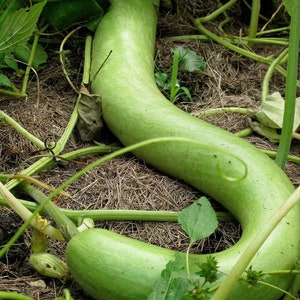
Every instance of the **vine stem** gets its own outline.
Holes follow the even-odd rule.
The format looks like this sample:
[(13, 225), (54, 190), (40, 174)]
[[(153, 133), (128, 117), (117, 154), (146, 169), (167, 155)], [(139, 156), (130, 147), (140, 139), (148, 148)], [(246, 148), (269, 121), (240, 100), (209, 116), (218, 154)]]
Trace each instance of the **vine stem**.
[(53, 227), (44, 219), (43, 219), (38, 215), (33, 213), (17, 200), (13, 194), (0, 182), (0, 194), (14, 211), (25, 221), (30, 221), (30, 224), (35, 228), (43, 232), (47, 235), (59, 240), (63, 240), (63, 238), (60, 231)]
[[(66, 144), (76, 124), (78, 117), (78, 104), (81, 98), (81, 94), (79, 92), (73, 111), (71, 115), (68, 123), (64, 132), (53, 150), (53, 154), (56, 155), (60, 154), (63, 151)], [(49, 157), (44, 157), (39, 160), (31, 165), (26, 169), (22, 170), (21, 174), (30, 175), (35, 174), (44, 169), (46, 165), (53, 163), (53, 157), (51, 156), (47, 156)], [(20, 181), (21, 180), (14, 179), (16, 180), (11, 180), (6, 186), (9, 190), (16, 186)], [(89, 70), (84, 69), (84, 78), (86, 79), (89, 72)], [(40, 146), (40, 142), (35, 138), (35, 142)], [(87, 46), (89, 47), (90, 40), (88, 38)]]
[[(256, 38), (257, 31), (258, 25), (259, 16), (260, 10), (260, 1), (262, 0), (252, 0), (251, 17), (250, 21), (248, 37), (254, 39), (252, 38)], [(249, 40), (248, 45), (251, 49), (252, 48), (254, 44), (254, 42)]]
[(289, 48), (287, 68), (286, 89), (286, 96), (284, 110), (283, 123), (280, 141), (278, 150), (278, 154), (276, 157), (275, 162), (283, 169), (285, 165), (290, 148), (292, 137), (294, 121), (295, 108), (296, 98), (297, 84), (298, 72), (299, 52), (300, 30), (300, 1), (296, 0), (297, 1), (292, 1), (291, 17), (290, 26), (290, 38), (289, 36), (290, 43)]
[(285, 216), (300, 200), (300, 187), (298, 187), (292, 195), (284, 202), (281, 205), (271, 216), (270, 218), (258, 232), (255, 238), (250, 242), (248, 246), (245, 250), (241, 255), (238, 260), (222, 283), (221, 283), (219, 288), (210, 300), (225, 300), (230, 293), (234, 286), (250, 263), (252, 259), (258, 251), (268, 237), (274, 229), (278, 224)]
[(275, 70), (278, 65), (283, 63), (286, 59), (288, 53), (288, 49), (290, 48), (286, 48), (280, 53), (276, 59), (272, 62), (265, 75), (264, 78), (262, 86), (262, 102), (265, 102), (269, 92), (269, 86), (270, 80)]
[(42, 150), (46, 148), (45, 147), (44, 142), (39, 139), (29, 132), (16, 121), (4, 112), (1, 109), (0, 112), (0, 120), (5, 122), (11, 126), (19, 133), (29, 141)]
[[(197, 29), (198, 30), (210, 38), (214, 41), (220, 44), (237, 53), (246, 57), (265, 64), (271, 64), (273, 61), (272, 56), (264, 57), (256, 54), (247, 50), (241, 48), (233, 44), (229, 41), (222, 38), (213, 33), (204, 27), (199, 18), (195, 19), (192, 18), (194, 24)], [(285, 77), (287, 76), (287, 73), (285, 69), (278, 65), (276, 67), (276, 71), (278, 72)], [(300, 87), (300, 81), (297, 80), (297, 86)], [(300, 23), (300, 19), (299, 17), (299, 21)]]
[(22, 300), (33, 300), (33, 298), (20, 294), (13, 292), (7, 292), (1, 291), (0, 294), (0, 299), (5, 299)]
[[(39, 32), (36, 32), (34, 36), (33, 44), (32, 45), (30, 54), (28, 62), (26, 68), (23, 81), (21, 93), (24, 94), (26, 94), (28, 84), (29, 76), (32, 66), (32, 65), (35, 55), (39, 39)], [(37, 103), (37, 107), (39, 103), (39, 94), (38, 92)], [(39, 93), (39, 86), (37, 90)]]
[[(71, 239), (76, 233), (75, 229), (73, 230), (74, 226), (70, 225), (69, 219), (63, 214), (57, 206), (50, 202), (63, 190), (75, 181), (91, 170), (114, 158), (135, 150), (139, 148), (147, 146), (151, 144), (165, 142), (177, 142), (194, 143), (199, 145), (199, 148), (202, 147), (204, 153), (206, 153), (209, 146), (202, 142), (187, 138), (177, 137), (162, 137), (160, 138), (155, 138), (147, 140), (122, 148), (99, 159), (93, 162), (79, 171), (71, 177), (65, 181), (47, 197), (44, 199), (39, 207), (40, 211), (48, 204), (52, 205), (49, 212), (59, 227), (63, 228), (63, 234), (66, 239), (67, 240)], [(228, 155), (232, 156), (232, 154), (220, 149), (215, 147), (211, 147), (213, 151), (217, 151), (223, 153), (224, 155)], [(245, 169), (245, 176), (247, 173), (247, 167), (243, 161), (239, 162), (244, 165)], [(28, 190), (30, 193), (34, 190)], [(67, 231), (70, 227), (70, 232)]]
[(237, 0), (230, 0), (225, 4), (220, 7), (211, 13), (211, 14), (204, 17), (201, 17), (200, 19), (202, 23), (208, 22), (214, 19), (219, 15), (223, 13), (237, 2)]
[(199, 117), (207, 117), (219, 114), (230, 113), (237, 113), (249, 116), (251, 118), (255, 117), (255, 112), (251, 110), (246, 108), (236, 107), (222, 107), (220, 108), (215, 108), (209, 109), (202, 111), (195, 112), (191, 113), (191, 115)]

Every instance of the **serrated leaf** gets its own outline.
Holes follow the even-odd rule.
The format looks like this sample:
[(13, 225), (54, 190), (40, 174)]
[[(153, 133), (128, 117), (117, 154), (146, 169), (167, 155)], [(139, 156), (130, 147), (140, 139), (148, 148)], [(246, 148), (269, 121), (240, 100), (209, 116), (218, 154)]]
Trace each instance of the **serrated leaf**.
[(179, 53), (179, 59), (181, 68), (182, 67), (189, 72), (197, 71), (201, 71), (205, 70), (206, 66), (206, 64), (203, 57), (199, 56), (196, 52), (182, 46), (179, 46), (175, 49), (177, 49)]
[(201, 277), (205, 278), (205, 282), (207, 282), (211, 283), (217, 280), (218, 270), (218, 263), (214, 256), (208, 256), (206, 260), (206, 262), (202, 263), (199, 265), (200, 269), (200, 271), (195, 273)]
[(180, 300), (184, 294), (186, 290), (188, 283), (188, 278), (180, 275), (180, 271), (184, 269), (184, 265), (180, 256), (176, 255), (174, 261), (169, 261), (166, 266), (166, 268), (162, 271), (161, 276), (159, 280), (155, 282), (152, 293), (148, 296), (147, 300)]
[(195, 241), (200, 240), (207, 237), (213, 233), (216, 229), (218, 227), (218, 223), (216, 214), (210, 203), (206, 197), (202, 197), (196, 201), (191, 205), (184, 209), (180, 212), (178, 217), (178, 221), (181, 225), (183, 229), (188, 235), (193, 243)]
[(7, 53), (13, 51), (27, 42), (33, 33), (36, 28), (36, 24), (46, 2), (44, 1), (31, 6), (29, 10), (22, 8), (16, 11), (5, 19), (0, 29), (0, 53)]
[[(271, 95), (268, 95), (266, 99), (262, 104), (262, 108), (256, 115), (256, 119), (263, 125), (271, 128), (280, 129), (282, 128), (283, 120), (284, 108), (284, 104), (285, 100), (282, 97), (279, 92), (276, 92)], [(296, 101), (295, 114), (294, 118), (293, 131), (296, 131), (300, 124), (300, 98), (297, 98)]]
[(2, 74), (0, 74), (0, 86), (7, 87), (11, 87), (11, 83), (9, 79), (6, 75)]

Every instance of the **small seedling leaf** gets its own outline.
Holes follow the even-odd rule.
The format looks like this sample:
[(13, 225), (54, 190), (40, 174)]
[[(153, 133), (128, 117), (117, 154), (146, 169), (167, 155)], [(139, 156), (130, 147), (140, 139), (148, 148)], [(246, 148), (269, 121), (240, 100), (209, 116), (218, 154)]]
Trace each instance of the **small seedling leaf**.
[(204, 71), (206, 67), (206, 64), (203, 57), (199, 56), (196, 52), (182, 46), (180, 46), (175, 49), (177, 49), (179, 53), (179, 59), (181, 68), (182, 67), (189, 72), (200, 71)]
[[(283, 124), (284, 104), (284, 100), (278, 91), (271, 95), (267, 96), (266, 101), (263, 102), (261, 110), (256, 114), (256, 119), (262, 124), (268, 127), (277, 129), (281, 129)], [(300, 98), (296, 98), (296, 103), (295, 114), (294, 118), (293, 131), (296, 131), (300, 124)]]
[(6, 53), (11, 52), (23, 45), (27, 42), (33, 33), (36, 28), (36, 24), (42, 11), (45, 4), (45, 0), (32, 6), (27, 10), (24, 8), (19, 9), (5, 19), (0, 29), (0, 53)]
[(159, 87), (165, 90), (169, 90), (170, 89), (170, 85), (168, 75), (165, 73), (161, 71), (157, 71), (154, 76), (155, 76), (156, 83), (158, 86)]
[(184, 87), (179, 88), (183, 91), (183, 93), (190, 102), (193, 102), (192, 97), (188, 88)]
[(196, 201), (191, 205), (184, 209), (180, 212), (178, 217), (178, 221), (181, 225), (183, 229), (188, 235), (193, 243), (195, 241), (200, 240), (207, 237), (213, 233), (216, 229), (218, 227), (218, 223), (216, 214), (210, 203), (206, 197), (202, 197)]

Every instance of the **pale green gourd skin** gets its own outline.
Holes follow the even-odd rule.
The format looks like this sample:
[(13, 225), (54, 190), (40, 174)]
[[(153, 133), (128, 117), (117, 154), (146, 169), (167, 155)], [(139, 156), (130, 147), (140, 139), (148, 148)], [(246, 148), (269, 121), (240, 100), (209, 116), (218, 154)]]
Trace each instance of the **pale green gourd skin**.
[[(206, 159), (202, 160), (196, 144), (168, 142), (148, 146), (135, 152), (137, 156), (164, 173), (181, 179), (220, 202), (231, 211), (242, 224), (243, 234), (239, 242), (229, 249), (215, 255), (223, 272), (229, 271), (250, 241), (258, 235), (260, 230), (270, 215), (295, 189), (288, 178), (274, 162), (253, 146), (239, 138), (225, 131), (189, 115), (172, 105), (160, 92), (156, 86), (153, 74), (153, 53), (155, 41), (156, 21), (156, 11), (150, 0), (113, 0), (111, 9), (105, 16), (98, 28), (94, 38), (92, 69), (92, 78), (111, 50), (111, 55), (92, 82), (92, 93), (101, 94), (103, 117), (108, 126), (125, 146), (154, 137), (172, 136), (190, 138), (207, 143), (210, 151), (214, 147), (227, 151), (245, 163), (247, 167), (247, 176), (244, 180), (229, 181)], [(67, 261), (75, 280), (96, 299), (131, 300), (145, 300), (155, 281), (168, 260), (172, 259), (174, 252), (151, 245), (129, 239), (110, 232), (94, 229), (78, 234), (70, 242), (67, 249)], [(295, 262), (299, 255), (300, 226), (299, 205), (287, 215), (269, 237), (251, 263), (254, 269), (268, 271), (272, 270), (293, 269)], [(249, 289), (245, 283), (238, 283), (228, 299), (237, 300), (274, 300), (280, 298), (281, 292), (262, 286)], [(290, 282), (290, 277), (271, 276), (267, 281), (286, 290)], [(191, 255), (190, 263), (192, 270), (195, 262), (204, 259), (205, 255)], [(231, 174), (240, 172), (240, 165), (233, 165)], [(220, 155), (217, 150), (210, 155)]]

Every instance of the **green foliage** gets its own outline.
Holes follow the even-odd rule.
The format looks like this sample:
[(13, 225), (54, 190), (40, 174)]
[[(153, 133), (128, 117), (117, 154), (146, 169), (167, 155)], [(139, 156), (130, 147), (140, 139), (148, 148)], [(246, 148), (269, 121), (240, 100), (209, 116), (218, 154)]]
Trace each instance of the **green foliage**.
[(201, 264), (200, 265), (200, 271), (198, 272), (196, 272), (196, 274), (205, 279), (205, 283), (207, 282), (212, 283), (216, 281), (217, 279), (218, 265), (217, 261), (213, 256), (209, 256), (205, 262)]
[(178, 218), (178, 221), (181, 225), (183, 229), (188, 235), (192, 242), (205, 238), (212, 234), (216, 229), (218, 225), (217, 217), (215, 212), (207, 198), (202, 197), (189, 206), (181, 211)]
[(50, 24), (60, 29), (64, 29), (76, 24), (80, 25), (85, 24), (89, 29), (94, 30), (102, 17), (104, 12), (102, 7), (98, 3), (97, 1), (91, 0), (84, 0), (86, 1), (78, 0), (62, 0), (60, 1), (48, 2), (43, 12), (43, 16), (47, 19)]
[[(37, 45), (35, 49), (35, 55), (32, 63), (32, 67), (36, 69), (36, 71), (39, 67), (47, 62), (48, 56), (41, 44), (37, 44)], [(32, 45), (27, 43), (27, 44), (24, 45), (15, 50), (14, 53), (15, 57), (21, 61), (28, 61), (32, 50)]]
[(0, 74), (0, 86), (5, 87), (6, 87), (10, 88), (11, 86), (11, 82), (7, 76), (3, 74)]
[[(206, 261), (200, 264), (199, 265), (199, 271), (192, 274), (189, 273), (188, 259), (184, 262), (181, 254), (176, 253), (174, 261), (169, 261), (161, 274), (161, 278), (154, 284), (152, 293), (148, 296), (148, 300), (172, 300), (207, 299), (210, 293), (210, 289), (205, 283), (214, 283), (217, 279), (218, 266), (216, 260), (213, 256), (208, 256)], [(178, 217), (178, 221), (191, 240), (190, 245), (197, 240), (207, 237), (217, 228), (218, 224), (216, 215), (207, 198), (202, 197), (180, 212)], [(186, 254), (188, 256), (188, 250)]]
[(155, 73), (155, 79), (158, 86), (162, 89), (170, 92), (170, 101), (173, 103), (181, 97), (190, 101), (193, 101), (189, 90), (185, 87), (180, 85), (178, 78), (178, 72), (180, 68), (181, 68), (189, 72), (200, 71), (205, 70), (206, 66), (204, 59), (193, 51), (187, 48), (180, 46), (176, 47), (178, 48), (172, 49), (173, 55), (173, 63), (171, 69), (171, 75), (168, 75), (169, 69), (166, 73), (159, 70)]
[(184, 265), (182, 259), (180, 255), (176, 255), (174, 261), (170, 261), (167, 263), (166, 268), (162, 271), (160, 280), (154, 283), (153, 292), (148, 296), (148, 300), (180, 300), (186, 292), (186, 287), (189, 282), (186, 276), (182, 276), (182, 270), (184, 269)]
[(12, 52), (21, 46), (25, 45), (36, 29), (37, 22), (45, 4), (45, 2), (41, 2), (34, 5), (28, 9), (22, 8), (14, 12), (5, 19), (0, 29), (0, 53), (7, 53)]
[(182, 46), (178, 46), (173, 52), (178, 51), (179, 59), (179, 65), (184, 69), (189, 72), (200, 71), (204, 71), (206, 68), (206, 64), (203, 58), (204, 57), (199, 56), (196, 52)]
[[(276, 131), (283, 129), (283, 121), (285, 101), (282, 97), (279, 92), (276, 92), (271, 95), (267, 96), (266, 100), (262, 104), (261, 111), (257, 112), (255, 116), (258, 122), (252, 122), (251, 126), (252, 126), (253, 130), (262, 135), (266, 137), (273, 142), (279, 142), (280, 138), (280, 134)], [(300, 125), (300, 98), (296, 98), (296, 103), (294, 119), (293, 126), (293, 132), (296, 132)]]
[(184, 262), (181, 255), (177, 253), (174, 260), (169, 262), (166, 267), (162, 272), (159, 280), (155, 282), (152, 293), (148, 296), (147, 300), (180, 300), (203, 299), (209, 299), (212, 294), (213, 289), (208, 284), (214, 283), (219, 277), (217, 276), (218, 270), (216, 259), (211, 256), (208, 256), (206, 261), (199, 265), (199, 271), (194, 273), (191, 277), (187, 277), (184, 268)]
[[(29, 8), (21, 8), (17, 9), (21, 3), (21, 1), (12, 1), (2, 13), (0, 17), (0, 69), (10, 68), (15, 71), (18, 71), (18, 65), (15, 58), (17, 58), (23, 61), (28, 61), (30, 56), (31, 50), (28, 42), (29, 40), (37, 29), (37, 23), (45, 5), (46, 1), (43, 1), (34, 5)], [(12, 95), (21, 96), (25, 96), (16, 89), (10, 80), (6, 75), (1, 74), (0, 79), (0, 86), (4, 87), (7, 89), (2, 91), (4, 94), (6, 90)], [(32, 66), (38, 68), (40, 64), (45, 63), (47, 59), (47, 55), (40, 45), (33, 61)]]
[(1, 91), (2, 93), (17, 96), (26, 96), (26, 91), (28, 76), (32, 66), (36, 71), (42, 65), (47, 62), (48, 56), (45, 50), (38, 42), (40, 33), (36, 34), (32, 45), (30, 40), (35, 32), (38, 32), (38, 22), (41, 18), (41, 24), (45, 25), (45, 21), (49, 24), (60, 29), (64, 29), (76, 25), (76, 26), (83, 25), (93, 31), (102, 17), (105, 9), (108, 5), (108, 1), (104, 0), (89, 0), (85, 1), (75, 0), (60, 1), (60, 0), (51, 1), (37, 0), (37, 3), (29, 7), (22, 7), (24, 1), (20, 0), (7, 1), (3, 0), (0, 4), (0, 69), (9, 68), (17, 72), (20, 69), (16, 61), (17, 60), (28, 64), (24, 77), (22, 93), (15, 87), (8, 76), (1, 74), (0, 79), (0, 86), (5, 87)]
[(249, 269), (246, 270), (246, 277), (244, 279), (249, 285), (249, 287), (251, 287), (257, 284), (259, 280), (262, 280), (265, 275), (262, 271), (257, 271), (252, 269), (252, 266), (250, 266)]

